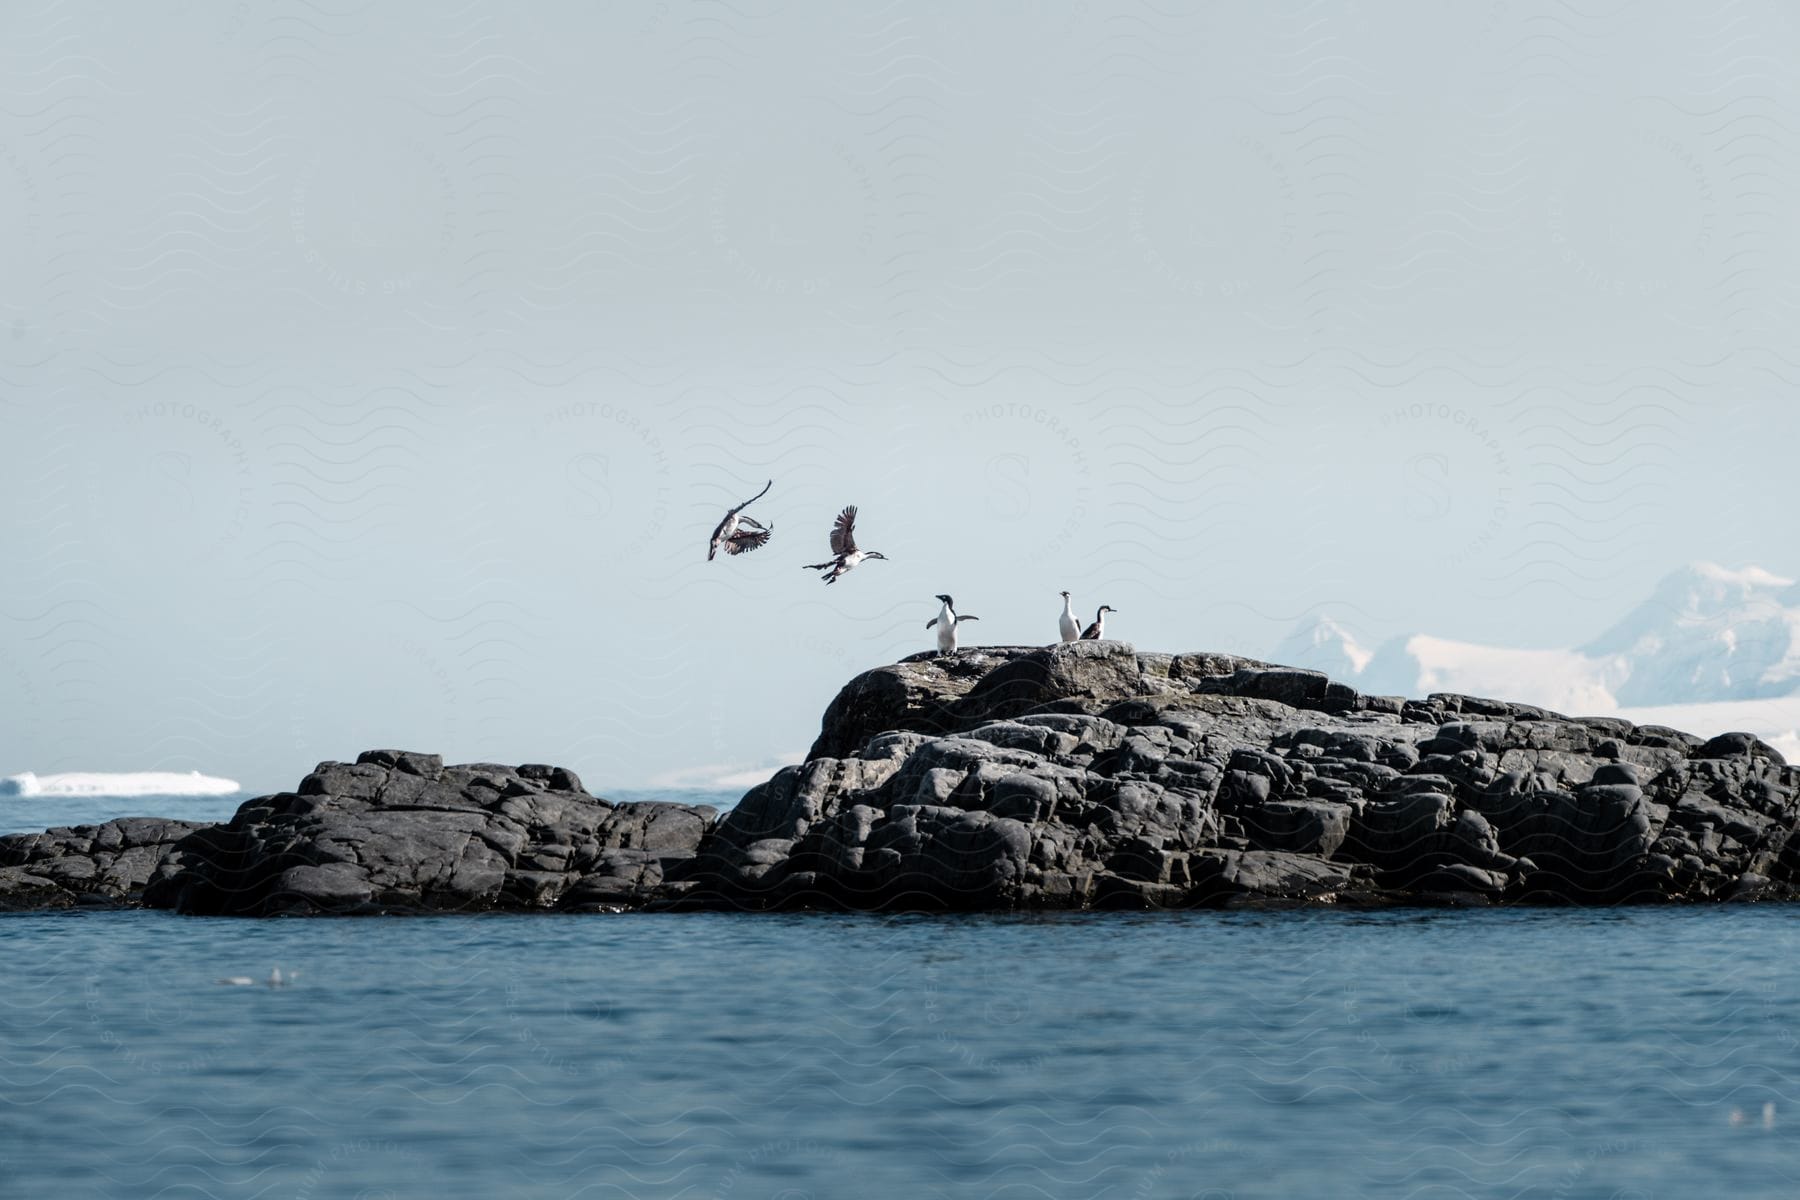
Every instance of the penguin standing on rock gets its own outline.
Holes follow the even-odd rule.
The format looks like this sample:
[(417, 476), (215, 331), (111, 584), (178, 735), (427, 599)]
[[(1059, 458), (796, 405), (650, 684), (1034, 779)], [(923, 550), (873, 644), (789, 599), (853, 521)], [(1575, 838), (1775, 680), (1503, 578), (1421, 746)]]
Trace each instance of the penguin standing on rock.
[(1104, 638), (1104, 616), (1109, 613), (1118, 611), (1102, 604), (1097, 610), (1095, 620), (1081, 634), (1079, 640), (1099, 640)]
[(940, 594), (935, 597), (943, 603), (938, 616), (926, 623), (926, 629), (938, 626), (937, 643), (940, 655), (947, 655), (956, 651), (958, 644), (958, 626), (963, 622), (979, 620), (975, 615), (960, 615), (955, 612), (953, 598), (946, 594)]
[(1064, 608), (1058, 622), (1060, 639), (1064, 643), (1076, 641), (1081, 635), (1081, 627), (1072, 607), (1071, 593), (1065, 590), (1059, 593), (1064, 601)]

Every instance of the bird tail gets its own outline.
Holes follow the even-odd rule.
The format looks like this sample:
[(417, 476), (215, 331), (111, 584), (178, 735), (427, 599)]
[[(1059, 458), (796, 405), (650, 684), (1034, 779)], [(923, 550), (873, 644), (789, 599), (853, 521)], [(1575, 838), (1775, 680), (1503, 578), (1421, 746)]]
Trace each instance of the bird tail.
[(835, 562), (829, 561), (824, 563), (805, 565), (803, 569), (824, 570), (833, 566)]

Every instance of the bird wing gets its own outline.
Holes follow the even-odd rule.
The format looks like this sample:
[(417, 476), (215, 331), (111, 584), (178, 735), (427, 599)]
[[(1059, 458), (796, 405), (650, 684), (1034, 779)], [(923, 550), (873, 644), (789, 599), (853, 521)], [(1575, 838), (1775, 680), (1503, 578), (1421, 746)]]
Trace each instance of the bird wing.
[(731, 509), (731, 513), (736, 513), (762, 497), (772, 486), (772, 479), (765, 484), (765, 487), (754, 496)]
[(1079, 640), (1098, 640), (1100, 626), (1096, 623), (1090, 623), (1081, 634)]
[(857, 513), (857, 506), (849, 505), (837, 517), (830, 535), (830, 545), (834, 554), (843, 556), (855, 553), (857, 549), (854, 540), (854, 525)]
[(957, 618), (958, 623), (970, 621), (975, 621), (981, 618), (972, 614), (959, 614)]
[(758, 549), (767, 543), (772, 535), (772, 528), (758, 531), (742, 531), (732, 536), (725, 544), (728, 555), (737, 555)]
[(937, 618), (934, 618), (927, 622), (925, 626), (926, 629), (930, 629), (937, 624)]

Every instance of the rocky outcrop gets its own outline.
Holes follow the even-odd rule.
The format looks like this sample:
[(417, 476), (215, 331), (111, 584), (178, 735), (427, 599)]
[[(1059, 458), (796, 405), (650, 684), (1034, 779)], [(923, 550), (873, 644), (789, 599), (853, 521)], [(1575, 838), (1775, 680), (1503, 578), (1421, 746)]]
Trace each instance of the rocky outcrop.
[(198, 823), (132, 816), (94, 825), (51, 829), (45, 832), (0, 837), (0, 911), (126, 905), (138, 902), (149, 879), (172, 846), (206, 826)]
[(1229, 676), (1241, 670), (1268, 668), (1268, 664), (1224, 654), (1136, 654), (1122, 642), (1076, 642), (1048, 651), (1041, 647), (984, 647), (942, 657), (927, 652), (860, 674), (843, 687), (824, 713), (821, 731), (806, 758), (849, 757), (872, 736), (889, 730), (944, 734), (992, 719), (1030, 712), (1084, 712), (1094, 701), (1160, 693), (1166, 683)]
[(250, 915), (488, 910), (604, 910), (638, 906), (657, 892), (668, 866), (691, 857), (715, 814), (711, 808), (672, 804), (615, 804), (588, 794), (572, 771), (552, 766), (479, 764), (446, 767), (437, 755), (371, 750), (353, 764), (321, 763), (294, 791), (249, 801), (226, 824), (199, 829), (169, 848), (143, 892), (144, 905), (193, 913)]
[(1736, 733), (1707, 741), (1667, 729), (1610, 719), (1570, 719), (1536, 707), (1447, 694), (1418, 700), (1361, 695), (1318, 674), (1224, 655), (1142, 655), (1120, 641), (981, 651), (943, 660), (922, 656), (853, 679), (828, 710), (814, 756), (751, 791), (671, 877), (687, 890), (657, 897), (656, 905), (953, 909), (1176, 906), (1257, 903), (1601, 903), (1791, 898), (1800, 892), (1800, 839), (1790, 847), (1800, 775), (1766, 744)]
[(1118, 641), (988, 649), (910, 659), (857, 676), (830, 705), (808, 762), (778, 772), (722, 817), (701, 806), (611, 803), (587, 793), (572, 772), (551, 766), (445, 765), (434, 755), (372, 750), (353, 764), (323, 763), (293, 791), (249, 801), (223, 826), (144, 820), (0, 839), (0, 907), (139, 902), (184, 912), (250, 915), (484, 910), (1140, 908), (1259, 904), (1595, 904), (1800, 898), (1799, 772), (1748, 734), (1703, 738), (1610, 718), (1568, 718), (1536, 707), (1441, 693), (1422, 700), (1362, 695), (1319, 674), (1222, 654), (1143, 654)]

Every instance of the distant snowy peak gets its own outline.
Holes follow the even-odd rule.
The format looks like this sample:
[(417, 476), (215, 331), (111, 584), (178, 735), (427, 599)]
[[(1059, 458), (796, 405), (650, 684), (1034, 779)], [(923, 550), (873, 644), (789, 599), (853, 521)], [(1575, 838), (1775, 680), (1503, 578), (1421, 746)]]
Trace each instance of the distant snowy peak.
[(1276, 648), (1275, 661), (1322, 671), (1334, 678), (1345, 678), (1360, 674), (1369, 664), (1373, 657), (1346, 629), (1329, 616), (1320, 615), (1302, 623)]
[(1648, 599), (1583, 650), (1590, 653), (1613, 653), (1625, 648), (1643, 636), (1697, 623), (1729, 623), (1764, 618), (1800, 603), (1800, 591), (1793, 582), (1755, 566), (1733, 571), (1708, 562), (1697, 562), (1670, 573), (1660, 581)]
[(1755, 699), (1792, 694), (1800, 684), (1800, 593), (1793, 581), (1754, 566), (1734, 571), (1702, 561), (1665, 576), (1649, 599), (1580, 651), (1590, 656), (1623, 658), (1629, 669), (1619, 686), (1619, 700), (1625, 705), (1651, 705), (1702, 701)]
[(1794, 586), (1794, 580), (1782, 577), (1755, 565), (1733, 570), (1708, 561), (1697, 560), (1673, 572), (1664, 579), (1662, 587), (1678, 581), (1693, 580), (1723, 587), (1739, 589), (1764, 588), (1784, 588)]
[(1419, 695), (1440, 691), (1493, 695), (1575, 713), (1601, 713), (1624, 707), (1761, 699), (1800, 694), (1800, 585), (1754, 565), (1736, 570), (1698, 561), (1671, 573), (1657, 584), (1650, 597), (1594, 641), (1574, 649), (1528, 650), (1468, 643), (1418, 633), (1391, 639), (1369, 654), (1350, 632), (1326, 616), (1305, 621), (1275, 649), (1275, 661), (1317, 669), (1369, 693)]

